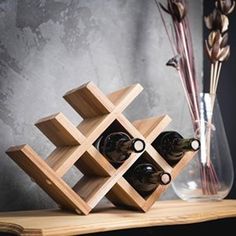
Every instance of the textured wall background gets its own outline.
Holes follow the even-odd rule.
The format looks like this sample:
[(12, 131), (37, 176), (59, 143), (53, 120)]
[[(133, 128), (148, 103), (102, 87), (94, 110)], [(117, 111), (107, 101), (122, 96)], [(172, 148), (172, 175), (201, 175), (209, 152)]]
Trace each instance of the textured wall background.
[[(127, 110), (126, 115), (131, 119), (136, 119), (168, 113), (174, 120), (169, 128), (181, 129), (181, 133), (187, 132), (188, 126), (183, 126), (188, 120), (188, 115), (182, 112), (186, 105), (179, 80), (174, 69), (165, 66), (166, 62), (173, 56), (158, 12), (153, 0), (82, 0), (78, 1), (68, 0), (25, 0), (21, 1), (8, 0), (0, 2), (0, 162), (0, 211), (54, 207), (55, 203), (4, 153), (9, 146), (28, 143), (44, 158), (55, 148), (34, 125), (38, 119), (60, 111), (64, 113), (74, 124), (80, 123), (80, 118), (68, 104), (62, 98), (65, 92), (90, 80), (96, 84), (106, 93), (134, 83), (140, 83), (145, 89)], [(202, 6), (201, 1), (190, 0), (190, 18), (197, 59), (198, 74), (200, 81), (202, 74)], [(171, 188), (170, 188), (161, 198), (176, 198)], [(72, 170), (65, 178), (72, 181), (77, 177), (76, 172)]]

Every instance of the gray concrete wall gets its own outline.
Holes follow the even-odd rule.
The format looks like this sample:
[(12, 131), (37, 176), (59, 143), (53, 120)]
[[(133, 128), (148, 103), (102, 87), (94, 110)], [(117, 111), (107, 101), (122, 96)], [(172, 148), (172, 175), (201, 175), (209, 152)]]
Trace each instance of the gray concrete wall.
[[(139, 83), (143, 86), (144, 90), (125, 113), (131, 120), (164, 114), (168, 114), (173, 118), (173, 122), (168, 128), (180, 128), (183, 134), (189, 127), (182, 124), (188, 121), (188, 114), (183, 112), (186, 106), (180, 81), (174, 69), (165, 66), (166, 61), (173, 56), (160, 17), (153, 0), (82, 0), (78, 1), (68, 0), (24, 0), (20, 1), (8, 0), (1, 0), (0, 5), (0, 211), (11, 210), (47, 208), (56, 206), (53, 200), (30, 179), (4, 152), (9, 146), (28, 143), (44, 158), (55, 148), (33, 124), (40, 118), (61, 111), (76, 125), (82, 120), (65, 101), (62, 97), (65, 92), (88, 81), (92, 81), (99, 86), (101, 90), (107, 93), (134, 83)], [(202, 2), (190, 0), (189, 12), (196, 54), (198, 76), (201, 81), (202, 69)], [(77, 172), (73, 170), (65, 176), (67, 180), (77, 179)], [(174, 192), (170, 188), (161, 198), (176, 198)]]

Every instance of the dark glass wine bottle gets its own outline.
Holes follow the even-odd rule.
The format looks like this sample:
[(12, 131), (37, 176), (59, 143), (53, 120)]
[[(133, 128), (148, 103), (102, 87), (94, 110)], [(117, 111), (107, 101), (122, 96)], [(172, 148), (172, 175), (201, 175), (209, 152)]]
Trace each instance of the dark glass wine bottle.
[(144, 197), (145, 197), (151, 194), (158, 186), (159, 185), (166, 185), (170, 183), (171, 179), (171, 175), (163, 170), (162, 169), (158, 169), (152, 164), (147, 162), (143, 162), (143, 163), (134, 164), (128, 171), (125, 175), (125, 177), (127, 180), (136, 190), (140, 194)]
[(116, 164), (120, 164), (124, 162), (130, 156), (132, 152), (138, 153), (142, 152), (145, 148), (145, 143), (142, 139), (136, 138), (131, 138), (127, 133), (123, 132), (113, 132), (111, 133), (102, 135), (95, 144), (97, 148), (111, 163)]
[(154, 147), (165, 160), (172, 166), (178, 163), (185, 153), (185, 152), (190, 151), (197, 151), (200, 147), (200, 142), (199, 140), (194, 138), (184, 139), (178, 132), (172, 131), (165, 131), (167, 132), (162, 132), (152, 144)]

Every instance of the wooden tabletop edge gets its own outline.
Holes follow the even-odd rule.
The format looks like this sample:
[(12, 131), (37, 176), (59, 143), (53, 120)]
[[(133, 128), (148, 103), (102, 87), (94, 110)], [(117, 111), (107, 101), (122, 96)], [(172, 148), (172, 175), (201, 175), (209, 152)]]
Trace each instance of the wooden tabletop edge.
[(58, 210), (38, 210), (34, 211), (22, 212), (9, 212), (3, 216), (3, 213), (0, 213), (0, 232), (6, 232), (15, 233), (19, 235), (49, 235), (53, 236), (68, 235), (78, 235), (128, 229), (174, 225), (199, 223), (203, 222), (236, 217), (236, 200), (227, 200), (212, 202), (185, 202), (178, 200), (176, 201), (159, 201), (146, 213), (135, 212), (131, 211), (118, 209), (113, 207), (105, 210), (97, 211), (86, 216), (77, 215), (72, 213)]

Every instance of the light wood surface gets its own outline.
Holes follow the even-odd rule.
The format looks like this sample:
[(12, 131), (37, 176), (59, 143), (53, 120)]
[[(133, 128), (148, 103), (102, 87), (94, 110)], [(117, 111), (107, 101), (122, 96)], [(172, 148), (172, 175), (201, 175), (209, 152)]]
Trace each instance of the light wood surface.
[(171, 121), (171, 118), (167, 115), (162, 115), (164, 116), (153, 117), (141, 120), (137, 120), (131, 123), (142, 133), (142, 134), (149, 143), (152, 143), (163, 130)]
[(45, 137), (46, 135), (49, 139), (49, 140), (57, 146), (68, 146), (79, 145), (84, 139), (83, 135), (79, 132), (79, 130), (62, 114), (64, 113), (58, 113), (42, 119), (41, 119), (34, 124), (44, 133)]
[(7, 232), (16, 233), (23, 236), (41, 236), (39, 235), (52, 236), (81, 235), (89, 233), (94, 233), (124, 229), (159, 226), (168, 225), (187, 224), (236, 217), (236, 200), (229, 200), (205, 202), (187, 202), (180, 200), (173, 200), (169, 201), (162, 201), (156, 202), (150, 210), (146, 213), (139, 213), (126, 210), (122, 210), (111, 206), (107, 208), (97, 208), (87, 216), (82, 216), (67, 212), (58, 210), (43, 210), (19, 212), (0, 213), (0, 232)]
[(9, 148), (6, 153), (26, 172), (28, 173), (31, 178), (33, 178), (36, 183), (43, 189), (61, 206), (68, 209), (75, 211), (79, 213), (87, 214), (90, 212), (91, 208), (84, 202), (82, 198), (78, 195), (60, 178), (57, 175), (37, 153), (28, 145), (21, 145), (23, 146)]
[(107, 96), (109, 99), (115, 106), (114, 112), (119, 113), (120, 113), (136, 98), (140, 93), (143, 89), (143, 87), (139, 84), (135, 84), (119, 90), (108, 95)]
[(113, 110), (114, 106), (108, 98), (97, 88), (93, 82), (89, 82), (77, 88), (69, 91), (63, 96), (66, 101), (85, 119), (86, 118), (91, 118), (107, 114)]

